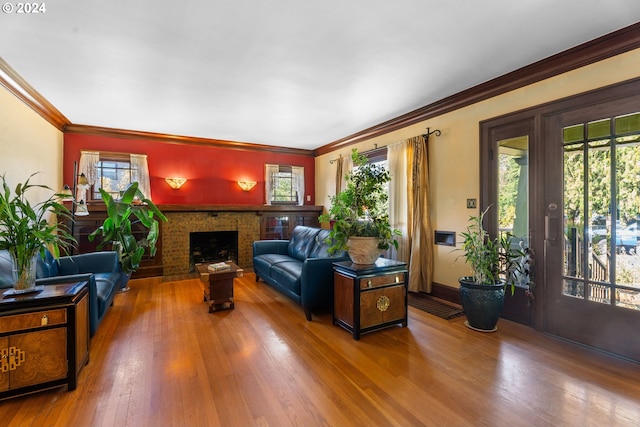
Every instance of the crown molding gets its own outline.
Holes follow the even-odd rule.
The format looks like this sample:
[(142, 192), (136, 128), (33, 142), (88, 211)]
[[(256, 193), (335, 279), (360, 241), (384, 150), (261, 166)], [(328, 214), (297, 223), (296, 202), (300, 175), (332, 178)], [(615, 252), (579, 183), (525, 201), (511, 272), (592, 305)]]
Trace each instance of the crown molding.
[(21, 77), (18, 73), (9, 66), (4, 59), (0, 58), (0, 85), (4, 86), (7, 90), (32, 109), (59, 130), (62, 131), (65, 125), (70, 124), (69, 120)]
[(141, 140), (147, 140), (173, 144), (198, 145), (231, 149), (254, 151), (262, 151), (313, 157), (314, 155), (312, 150), (308, 150), (259, 144), (224, 140), (174, 135), (158, 133), (101, 127), (85, 125), (67, 124), (63, 128), (64, 133), (68, 133), (108, 137)]
[(395, 118), (325, 145), (314, 150), (314, 155), (319, 156), (408, 126), (476, 103), (529, 85), (606, 59), (635, 49), (640, 48), (640, 22), (584, 43), (491, 80)]

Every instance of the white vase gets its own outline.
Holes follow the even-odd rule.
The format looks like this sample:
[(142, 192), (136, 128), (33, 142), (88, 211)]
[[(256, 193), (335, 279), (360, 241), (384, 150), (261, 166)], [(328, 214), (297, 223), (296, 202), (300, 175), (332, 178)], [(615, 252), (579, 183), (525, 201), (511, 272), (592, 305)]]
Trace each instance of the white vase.
[(373, 264), (380, 257), (382, 250), (378, 248), (379, 240), (375, 237), (356, 237), (352, 236), (347, 240), (348, 254), (354, 264)]
[(13, 269), (14, 293), (27, 293), (35, 290), (36, 283), (37, 259), (39, 255), (37, 254), (27, 261), (23, 268), (19, 268), (15, 258), (13, 261)]

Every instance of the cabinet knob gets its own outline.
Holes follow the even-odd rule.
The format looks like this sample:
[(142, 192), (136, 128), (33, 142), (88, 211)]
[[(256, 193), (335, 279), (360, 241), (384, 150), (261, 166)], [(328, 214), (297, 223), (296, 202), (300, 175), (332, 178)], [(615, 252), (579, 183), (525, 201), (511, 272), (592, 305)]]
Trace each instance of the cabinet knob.
[(47, 326), (48, 324), (48, 319), (49, 321), (47, 314), (44, 314), (41, 319), (41, 326)]
[(372, 284), (371, 280), (369, 280), (367, 281), (367, 285), (370, 289), (372, 285)]

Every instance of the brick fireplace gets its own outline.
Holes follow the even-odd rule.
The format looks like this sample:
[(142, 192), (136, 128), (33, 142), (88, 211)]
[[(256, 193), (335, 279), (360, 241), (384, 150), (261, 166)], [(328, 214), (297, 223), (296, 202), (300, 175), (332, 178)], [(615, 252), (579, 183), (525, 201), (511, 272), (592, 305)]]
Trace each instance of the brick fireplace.
[(252, 242), (260, 239), (260, 216), (254, 211), (248, 212), (166, 212), (168, 222), (162, 224), (162, 242), (163, 276), (185, 275), (190, 273), (190, 233), (201, 232), (230, 231), (238, 231), (238, 265), (243, 268), (252, 268)]

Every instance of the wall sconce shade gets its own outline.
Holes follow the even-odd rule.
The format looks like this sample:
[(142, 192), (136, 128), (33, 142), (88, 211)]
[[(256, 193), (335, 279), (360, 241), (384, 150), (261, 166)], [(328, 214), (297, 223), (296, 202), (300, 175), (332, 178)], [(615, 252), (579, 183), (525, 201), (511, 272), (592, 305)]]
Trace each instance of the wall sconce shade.
[(242, 188), (243, 191), (250, 191), (256, 184), (256, 182), (254, 181), (237, 181), (238, 185)]
[(165, 180), (171, 188), (176, 189), (177, 189), (181, 188), (183, 184), (187, 182), (187, 178), (175, 177), (169, 177), (165, 178)]

